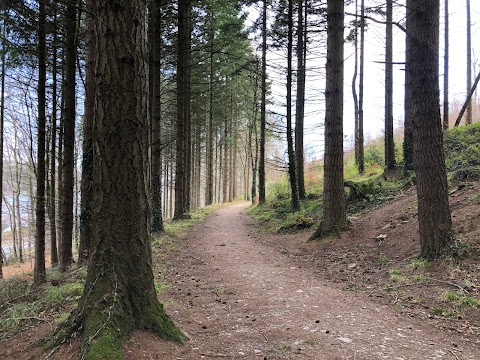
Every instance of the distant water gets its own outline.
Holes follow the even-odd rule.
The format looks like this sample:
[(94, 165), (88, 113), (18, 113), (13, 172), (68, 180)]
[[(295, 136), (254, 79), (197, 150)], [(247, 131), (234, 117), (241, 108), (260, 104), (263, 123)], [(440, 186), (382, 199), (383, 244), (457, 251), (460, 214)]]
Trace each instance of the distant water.
[[(2, 234), (11, 231), (10, 218), (7, 206), (5, 203), (6, 200), (11, 206), (13, 197), (11, 195), (5, 195), (5, 196), (2, 202)], [(22, 225), (26, 227), (27, 223), (28, 214), (27, 212), (30, 206), (30, 196), (21, 194), (20, 197), (20, 214), (22, 218)], [(6, 245), (2, 243), (2, 249), (6, 256), (10, 256), (13, 252), (13, 247), (10, 245)]]

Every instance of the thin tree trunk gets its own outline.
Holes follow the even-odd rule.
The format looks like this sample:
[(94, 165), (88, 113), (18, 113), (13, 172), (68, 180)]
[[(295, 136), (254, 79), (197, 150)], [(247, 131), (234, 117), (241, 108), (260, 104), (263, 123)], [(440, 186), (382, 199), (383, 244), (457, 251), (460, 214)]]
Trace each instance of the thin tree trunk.
[(365, 0), (361, 0), (361, 15), (360, 22), (361, 20), (360, 37), (360, 58), (359, 83), (358, 126), (358, 161), (357, 165), (359, 173), (363, 173), (365, 169), (364, 160), (364, 69), (365, 47)]
[[(14, 207), (14, 211), (16, 211), (16, 216), (18, 227), (17, 237), (18, 243), (18, 250), (19, 260), (22, 264), (24, 262), (23, 251), (23, 234), (21, 212), (21, 199), (20, 201), (21, 193), (21, 188), (22, 170), (21, 159), (19, 158), (18, 151), (19, 144), (17, 143), (18, 139), (18, 130), (15, 128), (15, 147), (12, 151), (14, 155), (15, 165), (15, 171), (16, 189), (15, 193), (16, 203), (16, 207)], [(15, 126), (16, 128), (17, 124), (15, 121)]]
[[(57, 238), (59, 258), (60, 258), (61, 245), (62, 237), (62, 206), (64, 194), (63, 189), (63, 153), (64, 145), (63, 136), (64, 132), (65, 102), (65, 93), (64, 89), (65, 85), (65, 68), (64, 59), (62, 59), (61, 79), (62, 89), (61, 91), (62, 93), (60, 111), (60, 118), (58, 132), (58, 141), (57, 180), (57, 198), (58, 200), (56, 205), (57, 206)], [(61, 57), (64, 58), (64, 50)]]
[(304, 147), (303, 143), (304, 133), (304, 114), (305, 92), (305, 69), (304, 48), (303, 9), (303, 0), (298, 0), (298, 16), (297, 39), (297, 84), (296, 107), (295, 138), (295, 140), (296, 173), (299, 199), (305, 199), (306, 195), (305, 192), (304, 169)]
[[(210, 46), (209, 61), (209, 97), (208, 124), (207, 146), (206, 163), (206, 184), (205, 205), (207, 206), (213, 204), (213, 198), (214, 194), (213, 189), (214, 185), (213, 176), (213, 74), (214, 76), (213, 69), (213, 57), (214, 35), (213, 24), (210, 24), (209, 39)], [(210, 12), (209, 17), (211, 22), (212, 16), (213, 16)]]
[(58, 39), (56, 27), (57, 27), (57, 8), (54, 9), (54, 25), (52, 57), (52, 95), (51, 135), (50, 166), (50, 189), (49, 200), (50, 206), (48, 207), (48, 211), (50, 230), (50, 244), (51, 266), (55, 268), (58, 264), (57, 236), (56, 225), (56, 157), (57, 123), (57, 43)]
[(460, 112), (455, 122), (454, 126), (457, 127), (460, 123), (461, 119), (463, 116), (470, 102), (473, 95), (474, 94), (480, 80), (480, 72), (479, 72), (472, 87), (469, 92)]
[(3, 264), (4, 260), (2, 248), (2, 238), (3, 224), (2, 219), (3, 211), (1, 211), (3, 208), (2, 204), (3, 200), (3, 151), (4, 125), (5, 103), (5, 74), (6, 68), (5, 64), (6, 56), (6, 10), (5, 8), (3, 12), (2, 41), (2, 53), (1, 88), (1, 92), (0, 115), (0, 179), (2, 179), (0, 182), (0, 279), (4, 278), (3, 277)]
[[(359, 140), (358, 136), (359, 132), (359, 105), (357, 93), (357, 86), (356, 81), (357, 83), (358, 69), (358, 26), (355, 26), (354, 45), (355, 52), (354, 55), (355, 59), (354, 60), (354, 71), (352, 81), (352, 95), (354, 103), (354, 145), (355, 159), (355, 163), (358, 168), (359, 162)], [(355, 0), (355, 16), (358, 12), (358, 0)]]
[[(174, 197), (174, 167), (172, 159), (170, 159), (170, 180), (169, 185), (170, 183), (169, 190), (169, 217), (173, 219), (174, 207), (173, 199)], [(173, 148), (170, 153), (173, 154)]]
[(222, 185), (222, 193), (223, 201), (225, 204), (228, 200), (228, 147), (229, 149), (228, 142), (229, 135), (228, 132), (228, 119), (229, 118), (225, 117), (224, 124), (223, 147), (223, 166), (224, 167), (220, 166), (222, 169), (222, 176), (223, 180)]
[(46, 29), (46, 0), (39, 0), (39, 7), (38, 45), (38, 65), (39, 73), (37, 93), (38, 101), (38, 122), (37, 129), (38, 133), (37, 152), (37, 172), (36, 217), (35, 259), (34, 270), (34, 283), (39, 284), (45, 282), (46, 278), (45, 261), (45, 139), (46, 117), (45, 113), (46, 103)]
[(60, 271), (66, 271), (73, 261), (72, 247), (73, 233), (73, 215), (74, 163), (75, 129), (76, 107), (75, 109), (76, 65), (76, 45), (75, 41), (76, 31), (76, 22), (77, 8), (74, 0), (68, 0), (66, 10), (66, 29), (65, 76), (65, 83), (64, 87), (65, 95), (64, 133), (63, 174), (63, 179), (62, 226), (62, 236), (60, 254)]
[(231, 170), (232, 168), (232, 198), (233, 202), (236, 199), (237, 195), (237, 158), (238, 152), (237, 143), (238, 137), (237, 122), (232, 119), (234, 122), (232, 131), (233, 145), (232, 149), (233, 153), (232, 165)]
[(297, 211), (300, 207), (298, 196), (298, 192), (295, 168), (295, 158), (292, 133), (292, 60), (293, 38), (293, 0), (288, 0), (288, 36), (287, 63), (288, 61), (287, 70), (287, 113), (286, 117), (287, 121), (287, 141), (288, 163), (288, 172), (291, 191), (291, 199), (292, 211)]
[[(471, 17), (470, 4), (470, 0), (466, 0), (467, 20), (467, 57), (466, 61), (467, 61), (466, 67), (467, 69), (467, 74), (466, 93), (468, 94), (472, 86), (472, 57), (471, 34)], [(466, 124), (472, 124), (472, 113), (473, 111), (472, 106), (472, 102), (468, 101), (466, 113)]]
[(198, 208), (200, 207), (200, 202), (201, 180), (201, 176), (202, 172), (201, 165), (202, 164), (201, 147), (202, 142), (201, 140), (202, 128), (200, 122), (201, 121), (197, 121), (196, 128), (196, 153), (195, 157), (196, 161), (196, 172), (195, 193), (196, 194), (195, 199), (195, 207)]
[(161, 179), (161, 97), (161, 90), (160, 86), (161, 78), (160, 58), (161, 40), (161, 0), (151, 1), (150, 6), (149, 21), (151, 29), (150, 53), (151, 65), (152, 72), (149, 76), (152, 82), (151, 86), (152, 92), (150, 98), (151, 102), (151, 112), (150, 116), (151, 126), (151, 177), (151, 225), (151, 233), (161, 233), (164, 229), (163, 224), (161, 204), (162, 204)]
[(395, 159), (393, 125), (393, 30), (392, 18), (393, 12), (393, 0), (387, 0), (386, 23), (386, 42), (385, 65), (385, 146), (385, 166), (389, 171), (395, 167)]
[[(85, 88), (83, 132), (83, 144), (81, 190), (80, 240), (78, 260), (78, 265), (81, 266), (87, 263), (90, 253), (92, 241), (93, 184), (93, 171), (94, 161), (93, 138), (95, 96), (94, 80), (95, 64), (95, 48), (93, 28), (93, 23), (92, 19), (87, 19), (86, 44), (85, 86)], [(93, 8), (93, 0), (88, 0), (86, 5), (87, 9), (86, 16), (89, 17)]]
[(444, 37), (444, 83), (443, 92), (444, 97), (443, 110), (443, 129), (448, 131), (449, 125), (449, 5), (449, 0), (444, 0), (445, 5), (444, 14), (444, 21), (445, 25), (444, 32), (445, 30)]
[(187, 138), (187, 133), (189, 105), (188, 64), (189, 54), (190, 32), (189, 17), (191, 4), (189, 0), (180, 0), (178, 12), (178, 34), (177, 67), (177, 118), (176, 149), (175, 193), (175, 208), (174, 219), (181, 219), (185, 217), (186, 213), (185, 193), (187, 189), (186, 178), (186, 171), (188, 171), (186, 158), (188, 154), (187, 147), (188, 143)]
[(192, 33), (191, 6), (188, 7), (187, 21), (188, 33), (187, 42), (188, 40), (187, 49), (188, 49), (187, 54), (186, 77), (187, 80), (186, 85), (186, 105), (185, 128), (184, 126), (185, 134), (185, 167), (184, 182), (185, 186), (184, 193), (184, 213), (186, 214), (190, 211), (191, 203), (191, 184), (192, 162), (192, 154), (191, 150), (192, 140), (192, 95), (191, 80), (192, 70), (191, 66), (192, 62), (192, 54), (191, 50), (192, 44)]
[(263, 0), (262, 29), (262, 53), (261, 84), (261, 104), (260, 127), (260, 144), (259, 165), (258, 169), (259, 179), (259, 206), (263, 205), (266, 201), (265, 186), (265, 158), (266, 128), (266, 76), (267, 78), (266, 69), (266, 61), (267, 39), (267, 0)]
[[(221, 135), (219, 134), (215, 134), (215, 139), (216, 143), (215, 150), (215, 161), (214, 166), (215, 164), (214, 179), (214, 202), (219, 203), (221, 202), (221, 189), (222, 175), (223, 167), (222, 169), (223, 159), (222, 155), (223, 153), (224, 144), (221, 140)], [(219, 131), (221, 133), (220, 128)]]
[[(413, 79), (411, 73), (411, 68), (412, 61), (411, 56), (412, 39), (410, 34), (406, 33), (405, 40), (406, 38), (405, 53), (405, 85), (404, 114), (404, 138), (403, 149), (404, 173), (406, 174), (414, 168), (413, 151), (413, 108), (412, 83)], [(412, 5), (412, 0), (407, 0), (406, 13), (406, 27), (408, 28), (410, 25), (412, 14), (412, 9), (408, 5), (408, 4)]]
[(234, 166), (233, 159), (233, 103), (232, 105), (233, 100), (233, 96), (231, 94), (230, 99), (230, 105), (229, 128), (229, 145), (228, 149), (229, 155), (228, 154), (229, 160), (229, 167), (228, 165), (229, 171), (228, 176), (229, 182), (228, 201), (231, 202), (233, 201), (233, 186), (234, 188), (233, 182), (234, 184), (233, 171)]

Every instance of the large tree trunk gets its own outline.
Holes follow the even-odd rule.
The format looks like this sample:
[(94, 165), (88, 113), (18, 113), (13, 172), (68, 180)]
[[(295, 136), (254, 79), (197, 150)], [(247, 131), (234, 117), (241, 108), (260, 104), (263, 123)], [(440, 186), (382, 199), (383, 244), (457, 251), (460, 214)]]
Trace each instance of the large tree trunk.
[(444, 0), (445, 5), (444, 12), (444, 65), (444, 80), (443, 93), (444, 97), (443, 110), (443, 129), (448, 131), (449, 125), (449, 72), (449, 5), (448, 7), (449, 0)]
[[(87, 261), (90, 255), (92, 240), (92, 224), (93, 182), (93, 136), (95, 96), (94, 80), (95, 62), (95, 53), (96, 49), (94, 41), (93, 25), (93, 21), (87, 21), (86, 42), (86, 62), (85, 91), (83, 131), (83, 144), (81, 190), (80, 240), (78, 262), (79, 266), (84, 265)], [(91, 11), (94, 0), (88, 0), (86, 5), (87, 7), (87, 16), (92, 16)]]
[(295, 139), (296, 174), (298, 190), (298, 195), (300, 199), (305, 199), (304, 163), (304, 148), (303, 144), (304, 130), (304, 114), (305, 92), (305, 71), (304, 46), (307, 46), (304, 42), (303, 13), (303, 0), (298, 0), (298, 16), (297, 39), (297, 85), (296, 106)]
[(414, 158), (417, 188), (419, 228), (421, 249), (420, 256), (427, 258), (436, 258), (448, 252), (453, 239), (453, 232), (448, 199), (448, 189), (443, 146), (443, 135), (440, 115), (438, 62), (439, 52), (439, 0), (412, 0), (411, 5), (412, 13), (410, 26), (406, 28), (411, 37), (411, 63), (409, 67), (412, 77), (413, 110), (414, 116), (413, 132)]
[(45, 151), (46, 117), (45, 113), (46, 109), (46, 19), (46, 0), (41, 0), (39, 4), (38, 50), (38, 64), (39, 74), (37, 91), (38, 101), (38, 120), (37, 159), (37, 167), (36, 171), (37, 179), (36, 212), (36, 226), (35, 249), (34, 283), (38, 284), (46, 281), (45, 258)]
[(385, 65), (385, 145), (385, 168), (389, 170), (393, 169), (395, 165), (394, 139), (393, 128), (393, 52), (393, 34), (392, 30), (393, 0), (387, 0), (386, 23), (386, 42)]
[(64, 129), (63, 170), (63, 184), (62, 188), (63, 192), (62, 211), (62, 232), (60, 254), (60, 270), (65, 272), (73, 261), (72, 247), (73, 229), (73, 205), (74, 171), (75, 124), (76, 112), (75, 106), (76, 77), (76, 44), (75, 40), (76, 32), (76, 21), (77, 9), (75, 0), (69, 0), (67, 3), (66, 16), (66, 33), (65, 72), (64, 99), (65, 103), (64, 120)]
[(263, 205), (266, 201), (265, 190), (265, 182), (266, 184), (265, 175), (266, 174), (265, 167), (265, 153), (266, 133), (265, 135), (266, 127), (266, 81), (266, 61), (267, 39), (267, 0), (263, 0), (262, 29), (262, 57), (261, 78), (262, 76), (261, 85), (261, 103), (260, 126), (260, 143), (259, 145), (260, 149), (258, 170), (259, 180), (259, 205)]
[(344, 69), (344, 3), (336, 0), (327, 0), (327, 53), (326, 76), (326, 88), (325, 92), (326, 102), (325, 135), (324, 176), (324, 209), (323, 220), (318, 230), (313, 234), (312, 239), (325, 236), (333, 232), (341, 231), (346, 223), (344, 184), (343, 169), (343, 91)]
[(295, 168), (295, 158), (292, 131), (292, 60), (293, 38), (293, 0), (288, 0), (288, 36), (287, 63), (288, 61), (287, 70), (287, 93), (286, 97), (287, 107), (286, 122), (287, 127), (286, 131), (287, 139), (288, 167), (288, 172), (291, 194), (291, 201), (292, 211), (296, 211), (300, 208)]
[(182, 341), (184, 337), (165, 314), (155, 292), (148, 226), (149, 211), (147, 169), (148, 156), (147, 137), (147, 53), (145, 28), (146, 14), (145, 0), (118, 0), (115, 4), (97, 0), (94, 13), (95, 39), (97, 51), (97, 64), (95, 78), (96, 99), (94, 131), (95, 135), (93, 240), (92, 253), (83, 294), (77, 309), (57, 334), (56, 341), (62, 341), (75, 330), (83, 331), (82, 356), (86, 359), (123, 359), (121, 342), (135, 329), (149, 329), (163, 338)]
[(151, 185), (151, 233), (158, 233), (163, 231), (162, 206), (161, 175), (161, 106), (160, 102), (161, 90), (160, 83), (161, 79), (160, 64), (161, 32), (161, 0), (151, 1), (151, 11), (149, 14), (149, 26), (152, 37), (150, 43), (151, 74), (148, 75), (152, 83), (150, 87), (152, 91), (150, 98), (151, 102), (150, 108), (151, 112), (150, 116), (151, 122), (151, 173), (150, 177)]

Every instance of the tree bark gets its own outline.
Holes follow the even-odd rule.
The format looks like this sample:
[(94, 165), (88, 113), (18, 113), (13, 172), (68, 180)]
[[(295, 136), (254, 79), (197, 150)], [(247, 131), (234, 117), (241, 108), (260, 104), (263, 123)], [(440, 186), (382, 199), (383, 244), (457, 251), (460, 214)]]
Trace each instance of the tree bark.
[(262, 27), (262, 47), (261, 88), (261, 103), (260, 126), (260, 139), (259, 146), (260, 148), (258, 170), (259, 180), (259, 205), (263, 205), (266, 201), (265, 186), (266, 181), (265, 177), (266, 173), (265, 167), (265, 163), (266, 123), (266, 76), (267, 78), (266, 69), (266, 61), (267, 39), (267, 0), (263, 0)]
[[(4, 128), (5, 100), (5, 74), (6, 68), (5, 64), (6, 56), (6, 17), (5, 15), (6, 11), (4, 8), (3, 13), (4, 17), (2, 29), (2, 59), (1, 82), (1, 92), (0, 115), (0, 179), (2, 179), (0, 182), (0, 210), (3, 209), (2, 202), (3, 204), (3, 168)], [(4, 278), (3, 277), (3, 266), (4, 260), (2, 248), (2, 235), (3, 225), (2, 218), (3, 210), (0, 213), (0, 279)]]
[(184, 337), (165, 314), (155, 292), (148, 224), (149, 212), (147, 168), (148, 155), (147, 136), (147, 71), (148, 61), (145, 29), (146, 13), (145, 0), (107, 2), (96, 0), (95, 5), (95, 40), (97, 51), (95, 82), (96, 96), (94, 138), (95, 159), (94, 168), (93, 245), (84, 291), (77, 309), (58, 332), (55, 340), (60, 343), (75, 331), (82, 331), (82, 359), (123, 359), (122, 343), (134, 329), (147, 329), (166, 339), (183, 341)]
[[(404, 173), (406, 174), (414, 168), (413, 151), (413, 109), (412, 82), (413, 80), (411, 67), (412, 63), (411, 52), (412, 41), (411, 34), (407, 33), (405, 39), (406, 39), (405, 52), (405, 78), (404, 121), (404, 131), (403, 154), (403, 161)], [(411, 27), (412, 10), (413, 0), (406, 0), (406, 28)]]
[(385, 66), (385, 146), (385, 167), (388, 171), (395, 167), (395, 151), (393, 127), (393, 30), (392, 18), (393, 12), (393, 0), (387, 0), (386, 13), (386, 43)]
[(363, 108), (364, 98), (364, 69), (365, 47), (365, 0), (361, 0), (361, 15), (360, 22), (361, 20), (360, 39), (360, 54), (359, 87), (359, 99), (358, 122), (358, 161), (357, 165), (359, 173), (363, 173), (365, 168), (364, 163), (364, 112)]
[[(78, 261), (79, 266), (83, 265), (87, 262), (90, 255), (92, 240), (92, 224), (93, 182), (93, 167), (94, 160), (93, 139), (94, 114), (95, 98), (95, 81), (94, 77), (95, 65), (95, 53), (96, 49), (94, 41), (93, 24), (93, 20), (88, 20), (86, 34), (86, 54), (85, 77), (85, 93), (83, 131), (83, 143), (81, 191), (80, 238)], [(88, 0), (86, 5), (87, 9), (86, 16), (88, 17), (92, 16), (93, 0)]]
[(344, 228), (346, 221), (343, 166), (343, 91), (344, 69), (344, 1), (328, 0), (327, 5), (327, 53), (326, 76), (326, 88), (325, 92), (326, 104), (325, 133), (324, 176), (324, 209), (323, 220), (319, 228), (311, 238), (312, 239), (323, 237), (334, 232), (339, 232)]
[[(467, 74), (466, 93), (468, 94), (472, 86), (472, 57), (471, 34), (471, 17), (470, 4), (470, 0), (466, 0), (467, 22), (467, 62), (466, 66), (467, 70)], [(467, 109), (466, 114), (466, 124), (472, 124), (472, 117), (473, 113), (472, 102), (468, 101)]]
[(410, 26), (406, 28), (411, 37), (411, 62), (410, 67), (412, 79), (413, 112), (414, 116), (413, 131), (414, 159), (417, 189), (419, 227), (420, 239), (420, 256), (431, 259), (436, 258), (449, 252), (453, 237), (453, 230), (449, 206), (448, 189), (443, 146), (443, 135), (440, 115), (438, 62), (439, 54), (439, 0), (412, 0), (411, 5), (412, 13)]
[[(354, 58), (355, 56), (354, 63), (354, 71), (352, 81), (352, 94), (354, 105), (354, 143), (355, 163), (358, 168), (359, 160), (359, 143), (358, 136), (359, 114), (359, 108), (357, 90), (357, 86), (356, 81), (357, 83), (358, 67), (358, 27), (356, 24), (355, 28), (354, 43)], [(355, 16), (358, 12), (358, 0), (355, 0)]]
[(76, 21), (77, 9), (75, 0), (68, 0), (66, 8), (66, 31), (65, 40), (66, 44), (65, 61), (65, 79), (64, 90), (65, 94), (64, 99), (65, 103), (64, 120), (64, 134), (63, 138), (64, 142), (63, 157), (63, 184), (62, 188), (63, 192), (62, 213), (62, 233), (60, 254), (60, 271), (66, 271), (73, 261), (72, 247), (73, 229), (73, 205), (74, 171), (75, 124), (76, 116), (75, 100), (76, 82), (75, 78), (76, 74)]
[(50, 167), (50, 194), (48, 194), (50, 206), (48, 207), (48, 211), (50, 231), (50, 246), (51, 266), (55, 268), (58, 264), (58, 261), (56, 211), (56, 203), (57, 199), (56, 194), (56, 153), (57, 131), (57, 89), (58, 91), (57, 82), (57, 44), (58, 40), (57, 27), (57, 9), (55, 8), (54, 13), (54, 17), (52, 53), (52, 103), (51, 128), (51, 134)]
[(291, 201), (292, 211), (296, 212), (300, 208), (295, 167), (295, 156), (293, 143), (292, 128), (292, 73), (293, 27), (293, 0), (288, 0), (288, 36), (287, 63), (288, 61), (287, 70), (287, 97), (286, 95), (287, 109), (286, 119), (287, 125), (287, 142), (288, 164), (288, 171), (291, 194)]
[(178, 4), (178, 38), (177, 61), (177, 113), (176, 154), (175, 189), (175, 208), (174, 219), (181, 219), (185, 217), (186, 213), (185, 193), (187, 188), (186, 179), (187, 163), (186, 159), (187, 153), (187, 140), (188, 112), (189, 108), (188, 103), (188, 70), (190, 26), (189, 27), (190, 0), (180, 0)]
[(214, 68), (213, 59), (214, 51), (213, 53), (214, 39), (214, 32), (212, 20), (213, 15), (210, 11), (209, 15), (210, 21), (209, 42), (210, 53), (209, 54), (209, 93), (208, 126), (206, 158), (206, 184), (205, 205), (207, 206), (213, 203), (214, 192), (213, 190), (214, 186), (213, 165), (213, 133), (214, 135), (213, 126), (213, 72)]
[(444, 37), (444, 83), (443, 92), (444, 97), (443, 110), (443, 129), (448, 131), (449, 125), (449, 5), (449, 0), (444, 0), (445, 5), (444, 12), (444, 21), (445, 25), (444, 32), (445, 30)]
[(161, 40), (161, 0), (150, 1), (152, 6), (149, 15), (149, 27), (152, 34), (152, 38), (150, 42), (150, 51), (151, 67), (152, 73), (148, 75), (152, 82), (151, 87), (152, 92), (150, 99), (152, 103), (150, 107), (151, 111), (150, 117), (152, 133), (151, 136), (151, 173), (150, 177), (151, 185), (151, 232), (155, 234), (163, 231), (162, 206), (161, 175), (161, 90), (160, 86), (161, 76), (160, 58)]
[(304, 147), (303, 143), (304, 131), (304, 115), (305, 93), (305, 77), (306, 67), (304, 55), (304, 44), (303, 11), (303, 0), (298, 0), (298, 16), (297, 39), (297, 86), (296, 105), (295, 140), (296, 173), (299, 199), (305, 199), (306, 195), (305, 192), (304, 169)]
[(34, 283), (39, 284), (45, 282), (46, 278), (45, 261), (45, 165), (45, 141), (46, 117), (45, 113), (46, 105), (46, 14), (46, 0), (40, 0), (39, 5), (38, 47), (38, 86), (37, 90), (38, 104), (38, 115), (37, 126), (38, 130), (37, 149), (37, 167), (36, 172), (37, 178), (36, 215), (35, 259), (34, 270)]

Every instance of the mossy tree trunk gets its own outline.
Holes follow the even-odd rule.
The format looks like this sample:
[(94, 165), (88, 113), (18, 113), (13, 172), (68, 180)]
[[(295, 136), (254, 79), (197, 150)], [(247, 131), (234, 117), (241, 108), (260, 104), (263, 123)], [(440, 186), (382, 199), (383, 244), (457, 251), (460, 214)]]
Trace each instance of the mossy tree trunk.
[(122, 359), (121, 344), (135, 328), (148, 329), (167, 339), (182, 341), (184, 337), (165, 314), (155, 292), (148, 227), (149, 211), (148, 207), (147, 154), (147, 81), (148, 53), (146, 43), (146, 0), (118, 0), (114, 3), (95, 0), (94, 5), (94, 29), (96, 48), (95, 86), (94, 163), (93, 234), (92, 252), (83, 294), (77, 311), (66, 324), (67, 334), (77, 329), (83, 331), (82, 352), (86, 359)]

